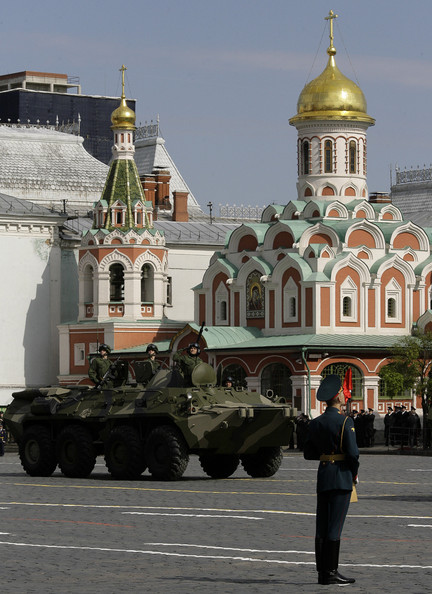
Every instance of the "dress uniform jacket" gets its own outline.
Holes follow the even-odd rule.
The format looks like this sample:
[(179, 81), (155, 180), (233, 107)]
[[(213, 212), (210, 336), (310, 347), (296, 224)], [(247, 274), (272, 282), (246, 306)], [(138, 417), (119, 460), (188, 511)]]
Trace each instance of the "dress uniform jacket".
[[(321, 461), (318, 469), (317, 486), (317, 493), (332, 490), (352, 490), (353, 480), (357, 475), (359, 466), (359, 456), (353, 420), (340, 413), (336, 407), (327, 407), (324, 413), (310, 422), (308, 430), (308, 435), (304, 447), (304, 459), (319, 460), (322, 455), (345, 454), (345, 460), (339, 461)], [(341, 434), (345, 419), (346, 419), (343, 435), (341, 451)]]

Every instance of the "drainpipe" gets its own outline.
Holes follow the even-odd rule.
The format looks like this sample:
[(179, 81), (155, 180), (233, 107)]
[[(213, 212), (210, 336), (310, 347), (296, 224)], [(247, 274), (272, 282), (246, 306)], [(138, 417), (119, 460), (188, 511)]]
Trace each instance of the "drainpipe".
[(312, 418), (311, 413), (311, 378), (310, 369), (307, 362), (305, 355), (307, 351), (306, 347), (302, 347), (301, 354), (302, 360), (307, 369), (308, 375), (308, 396), (307, 400), (308, 414), (310, 419)]

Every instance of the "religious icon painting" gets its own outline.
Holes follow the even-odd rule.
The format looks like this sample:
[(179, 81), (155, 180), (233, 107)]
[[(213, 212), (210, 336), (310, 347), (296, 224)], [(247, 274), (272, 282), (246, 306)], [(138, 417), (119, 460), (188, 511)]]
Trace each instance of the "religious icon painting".
[(263, 285), (260, 280), (262, 275), (259, 271), (254, 271), (247, 277), (246, 290), (246, 318), (263, 318), (265, 315), (265, 290)]

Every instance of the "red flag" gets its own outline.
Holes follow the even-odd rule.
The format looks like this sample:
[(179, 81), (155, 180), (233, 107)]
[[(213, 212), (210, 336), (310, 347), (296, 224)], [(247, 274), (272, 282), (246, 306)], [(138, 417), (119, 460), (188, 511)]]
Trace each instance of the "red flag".
[(353, 386), (352, 385), (352, 369), (353, 368), (349, 367), (345, 375), (343, 383), (343, 391), (345, 399), (345, 404), (347, 403), (350, 398), (351, 400), (351, 394)]

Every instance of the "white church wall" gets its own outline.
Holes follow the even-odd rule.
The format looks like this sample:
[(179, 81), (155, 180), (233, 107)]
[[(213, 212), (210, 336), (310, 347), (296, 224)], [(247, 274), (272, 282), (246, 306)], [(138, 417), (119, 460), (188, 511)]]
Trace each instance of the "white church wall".
[(203, 276), (209, 265), (210, 259), (214, 253), (214, 249), (205, 249), (181, 248), (170, 247), (168, 261), (169, 267), (168, 274), (172, 279), (172, 306), (165, 307), (165, 316), (173, 320), (180, 321), (190, 321), (194, 320), (194, 296), (192, 288), (202, 282)]
[(0, 235), (0, 252), (4, 254), (3, 265), (3, 280), (0, 291), (0, 324), (2, 335), (0, 342), (0, 406), (10, 402), (12, 392), (28, 386), (48, 385), (55, 382), (58, 365), (58, 335), (56, 326), (60, 318), (60, 250), (57, 245), (52, 246), (52, 236), (47, 227), (44, 232), (33, 235), (12, 235), (5, 233)]

